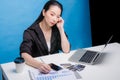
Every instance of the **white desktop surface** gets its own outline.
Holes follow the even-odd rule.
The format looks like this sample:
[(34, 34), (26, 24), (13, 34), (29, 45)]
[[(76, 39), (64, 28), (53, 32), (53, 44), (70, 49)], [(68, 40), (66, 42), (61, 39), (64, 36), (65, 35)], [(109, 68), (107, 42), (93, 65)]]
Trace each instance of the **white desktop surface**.
[[(79, 80), (120, 80), (120, 44), (118, 43), (111, 43), (104, 49), (103, 53), (106, 53), (106, 55), (101, 63), (93, 65), (82, 64), (86, 66), (84, 70), (79, 72), (79, 73), (81, 77), (81, 79)], [(33, 68), (27, 65), (25, 67), (24, 72), (20, 73), (16, 73), (15, 70), (15, 66), (14, 62), (10, 62), (8, 63), (1, 64), (1, 68), (3, 76), (4, 76), (5, 80), (30, 80), (28, 73), (28, 70)], [(68, 59), (75, 51), (76, 50), (71, 51), (70, 53), (66, 54), (61, 54), (63, 53), (57, 54), (46, 56), (40, 57), (45, 61), (43, 62), (50, 63), (54, 63), (58, 65), (62, 63), (71, 63), (75, 64), (73, 62), (69, 62)], [(99, 45), (101, 46), (98, 46), (87, 48), (86, 49), (97, 51), (100, 51), (102, 49), (103, 45)], [(37, 58), (36, 59), (40, 61), (39, 57)]]

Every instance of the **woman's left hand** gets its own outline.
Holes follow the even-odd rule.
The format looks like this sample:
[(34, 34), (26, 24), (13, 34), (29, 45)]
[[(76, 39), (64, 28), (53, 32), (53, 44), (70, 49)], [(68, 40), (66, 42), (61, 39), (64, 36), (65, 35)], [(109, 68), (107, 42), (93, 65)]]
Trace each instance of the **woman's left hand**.
[(64, 25), (64, 21), (62, 17), (61, 17), (58, 19), (57, 26), (60, 31), (62, 29)]

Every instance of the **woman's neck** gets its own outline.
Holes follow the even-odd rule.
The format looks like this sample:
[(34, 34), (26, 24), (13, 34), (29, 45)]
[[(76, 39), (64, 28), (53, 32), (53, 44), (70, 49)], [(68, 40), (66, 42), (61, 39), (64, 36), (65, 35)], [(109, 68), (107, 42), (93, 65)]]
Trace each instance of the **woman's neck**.
[(44, 21), (41, 21), (39, 24), (41, 29), (45, 31), (47, 31), (51, 30), (51, 27), (47, 25)]
[(46, 42), (50, 42), (52, 31), (51, 26), (50, 28), (47, 24), (46, 25), (44, 21), (41, 21), (39, 24), (42, 31), (44, 35)]

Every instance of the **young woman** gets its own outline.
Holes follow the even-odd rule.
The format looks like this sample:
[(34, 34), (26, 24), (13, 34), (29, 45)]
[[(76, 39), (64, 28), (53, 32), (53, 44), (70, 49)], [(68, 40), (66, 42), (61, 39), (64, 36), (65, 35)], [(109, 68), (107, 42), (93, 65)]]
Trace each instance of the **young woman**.
[(47, 64), (40, 62), (37, 61), (33, 58), (35, 57), (51, 54), (58, 53), (60, 49), (61, 50), (65, 53), (68, 53), (70, 50), (70, 45), (66, 35), (64, 31), (64, 21), (61, 16), (62, 14), (63, 9), (62, 5), (57, 1), (55, 0), (51, 0), (47, 2), (44, 6), (39, 17), (38, 18), (29, 28), (24, 31), (23, 40), (22, 44), (21, 42), (20, 50), (20, 54), (25, 60), (27, 64), (32, 66), (38, 69), (42, 72), (45, 73), (49, 73), (49, 72), (51, 69), (51, 67)]

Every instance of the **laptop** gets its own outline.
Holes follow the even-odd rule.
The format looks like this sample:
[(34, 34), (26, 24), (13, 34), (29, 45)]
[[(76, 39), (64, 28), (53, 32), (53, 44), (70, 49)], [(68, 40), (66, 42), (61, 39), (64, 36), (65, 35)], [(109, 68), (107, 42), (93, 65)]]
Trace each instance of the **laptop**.
[(104, 46), (99, 52), (97, 51), (88, 50), (82, 49), (78, 49), (68, 60), (72, 62), (82, 63), (89, 64), (94, 64), (97, 62), (95, 61), (99, 61), (98, 60), (101, 56), (103, 51), (106, 47), (112, 38), (114, 36), (112, 35)]

